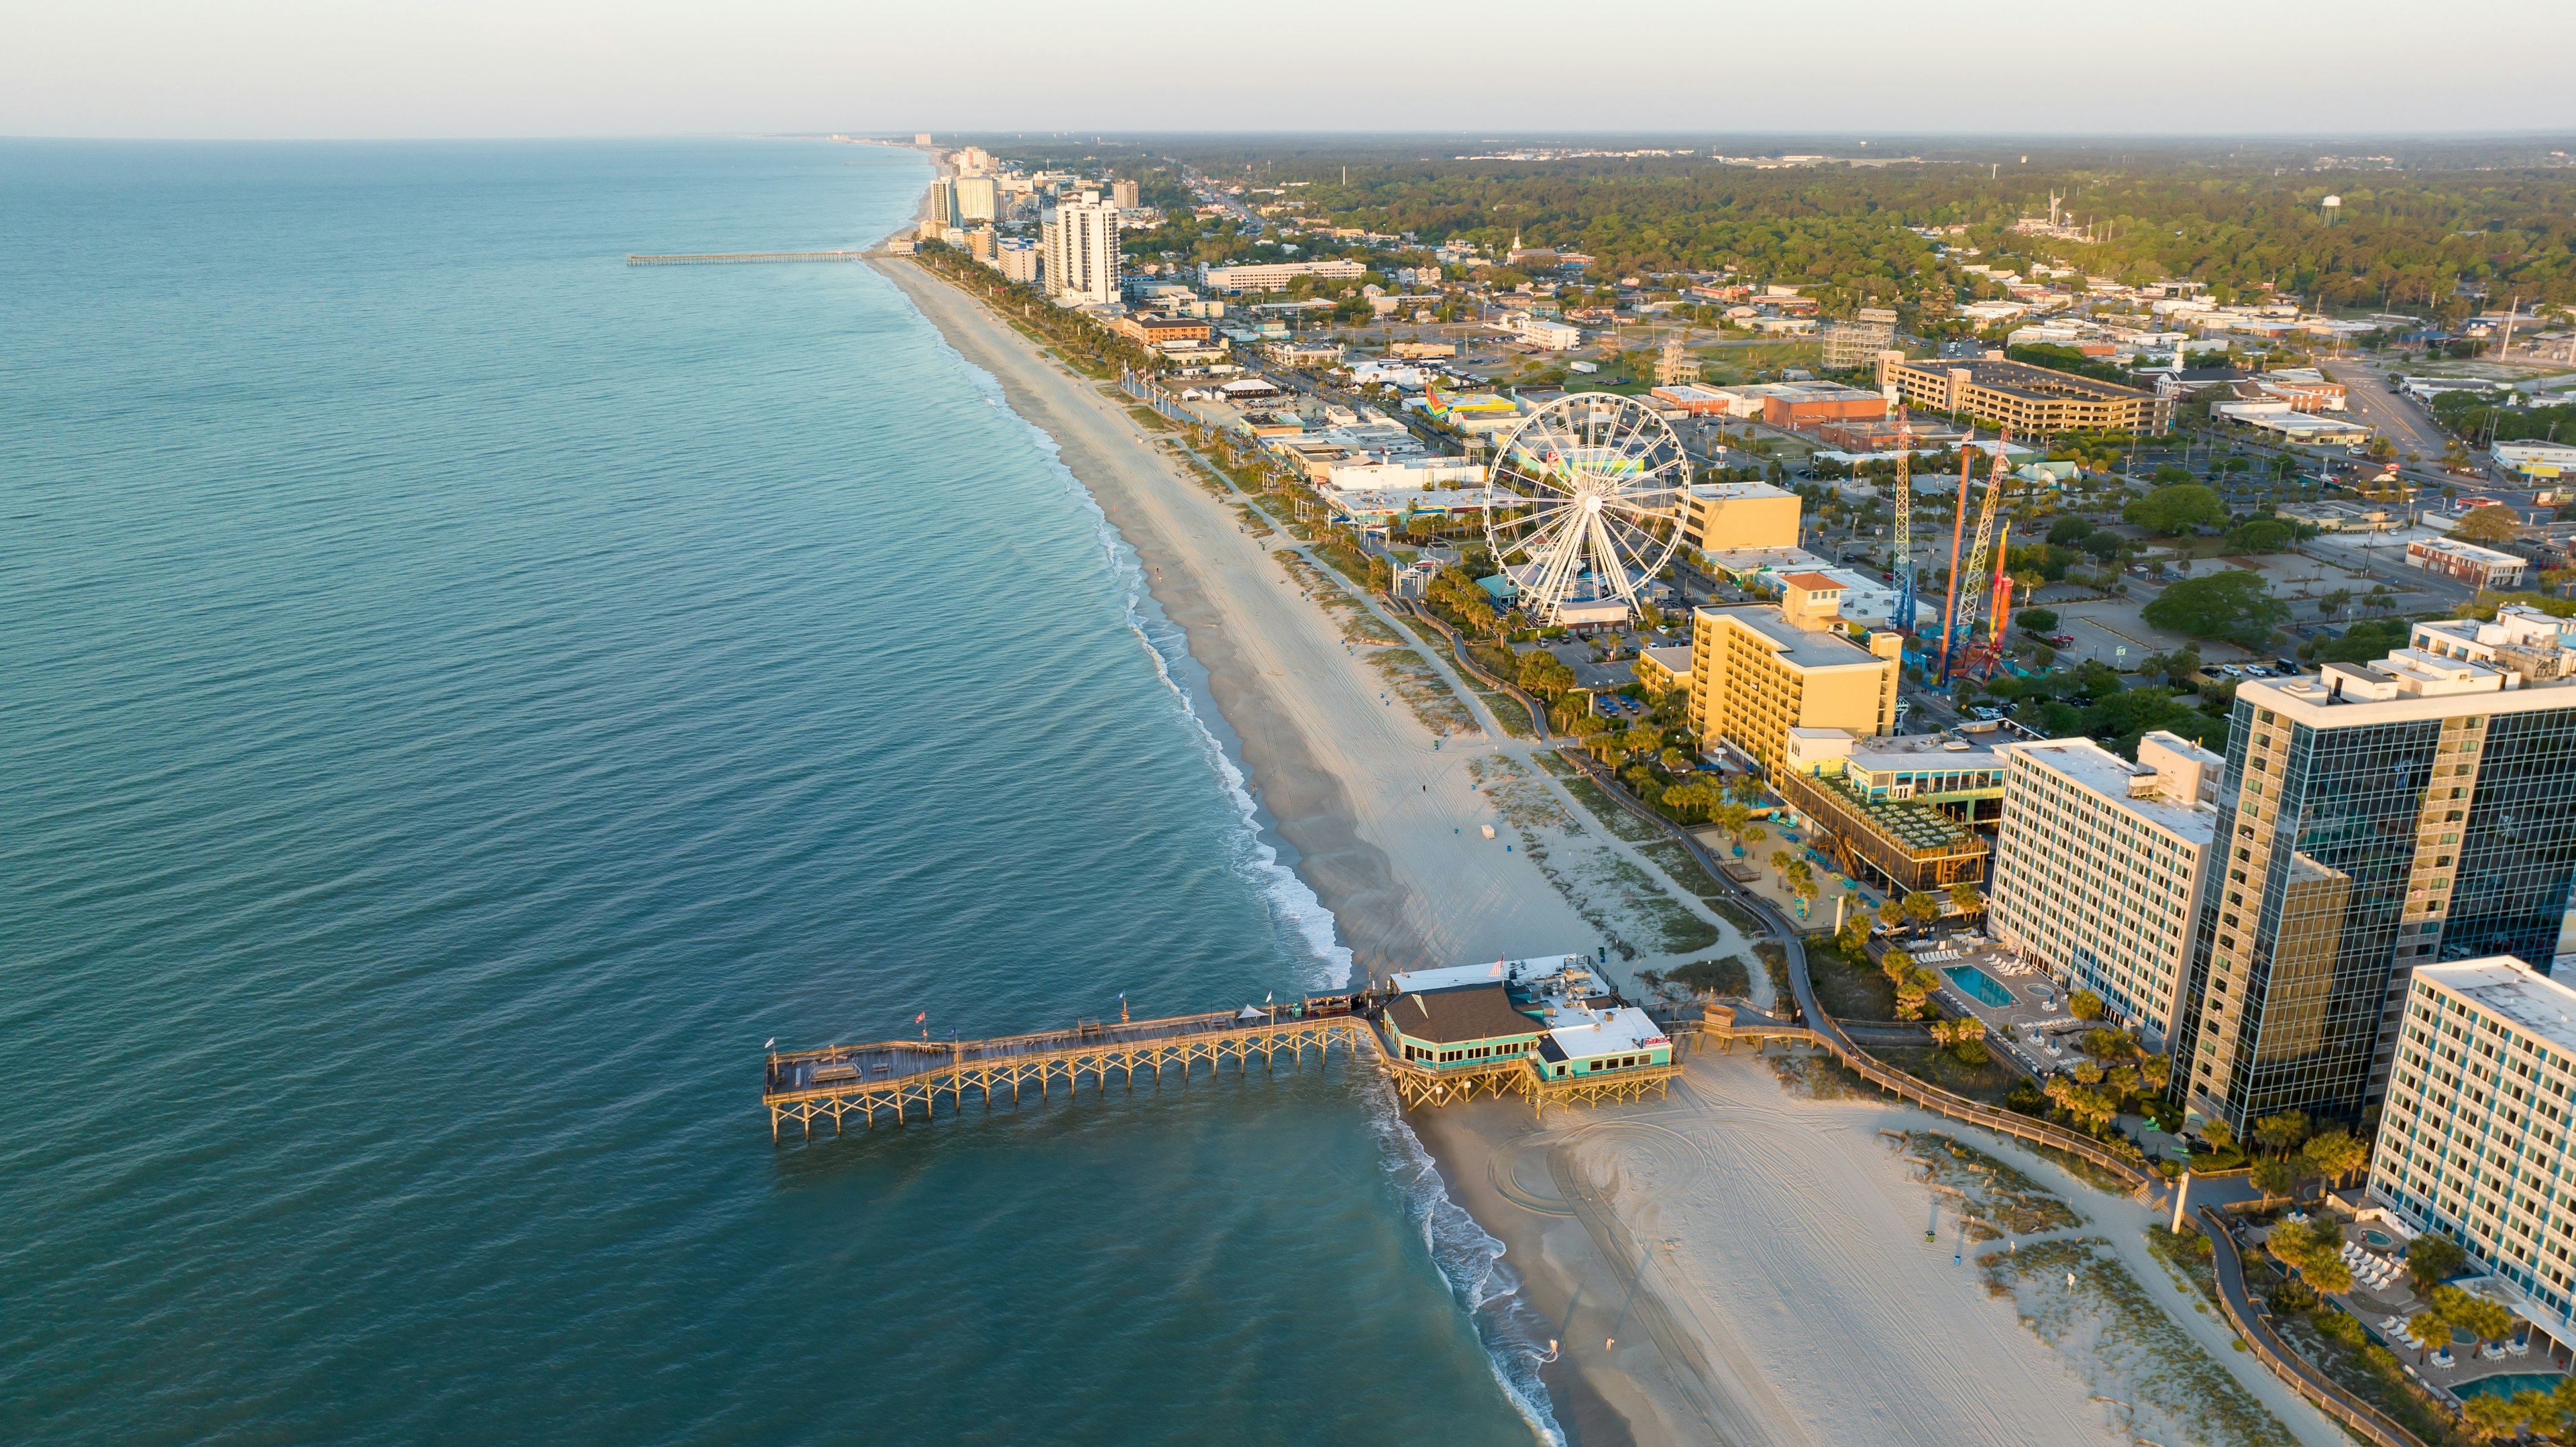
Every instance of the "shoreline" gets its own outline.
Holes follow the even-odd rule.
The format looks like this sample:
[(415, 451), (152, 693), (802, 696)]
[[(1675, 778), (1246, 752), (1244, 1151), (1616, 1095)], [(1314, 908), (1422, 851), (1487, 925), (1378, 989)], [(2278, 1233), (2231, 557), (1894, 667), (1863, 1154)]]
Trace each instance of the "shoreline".
[[(2109, 1440), (2089, 1347), (2064, 1352), (1967, 1275), (1930, 1270), (1898, 1221), (1933, 1199), (1882, 1151), (1874, 1127), (1950, 1128), (1909, 1109), (1797, 1100), (1764, 1064), (1696, 1061), (1668, 1100), (1629, 1111), (1531, 1118), (1517, 1102), (1488, 1101), (1402, 1116), (1456, 1207), (1497, 1243), (1522, 1305), (1567, 1338), (1538, 1374), (1565, 1440), (1584, 1445), (1721, 1440), (1764, 1443)], [(1729, 926), (1684, 949), (1675, 930), (1716, 916), (1628, 843), (1544, 769), (1537, 746), (1512, 740), (1430, 644), (1398, 625), (1399, 647), (1421, 647), (1474, 724), (1443, 739), (1388, 696), (1345, 623), (1307, 591), (1326, 591), (1273, 553), (1304, 548), (1213, 493), (1183, 451), (1157, 440), (1109, 387), (1074, 373), (964, 290), (912, 262), (871, 258), (961, 356), (994, 377), (1011, 409), (1043, 435), (1136, 557), (1153, 601), (1182, 632), (1224, 724), (1239, 743), (1248, 786), (1352, 954), (1354, 974), (1557, 951), (1610, 936), (1632, 970), (1751, 944)], [(1893, 1382), (1835, 1388), (1779, 1351), (1800, 1334), (1768, 1316), (1798, 1299), (1833, 1331), (1798, 1346), (1829, 1358), (1838, 1332), (1938, 1383), (1920, 1404)], [(1778, 1141), (1747, 1189), (1713, 1192), (1707, 1165), (1738, 1149), (1728, 1130), (1749, 1111), (1789, 1129), (1814, 1155), (1793, 1160)], [(1802, 1236), (1855, 1207), (1882, 1219), (1869, 1239), (1782, 1256), (1773, 1238)], [(1954, 1337), (2011, 1371), (2008, 1390), (1946, 1352)], [(2118, 1236), (2127, 1214), (2085, 1191), (2086, 1212)], [(1953, 1316), (1960, 1330), (1921, 1342), (1921, 1322)], [(1689, 1165), (1691, 1192), (1659, 1172), (1674, 1159)], [(1629, 956), (1623, 931), (1665, 946)], [(2246, 1384), (2278, 1413), (2268, 1382)], [(1768, 1285), (1778, 1300), (1742, 1299)], [(1907, 1284), (1892, 1301), (1880, 1280)], [(1838, 1176), (1841, 1196), (1814, 1187)]]
[[(1304, 582), (1270, 558), (1267, 590), (1213, 589), (1184, 544), (1190, 538), (1248, 549), (1260, 542), (1172, 458), (1143, 440), (1136, 424), (1090, 380), (1074, 375), (946, 280), (899, 261), (873, 260), (966, 360), (992, 374), (1013, 410), (1056, 443), (1061, 459), (1137, 557), (1154, 602), (1183, 633), (1222, 719), (1241, 750), (1248, 786), (1352, 954), (1354, 976), (1495, 956), (1529, 924), (1559, 932), (1514, 953), (1565, 948), (1595, 936), (1524, 855), (1483, 840), (1475, 824), (1494, 821), (1505, 838), (1523, 839), (1470, 784), (1474, 745), (1501, 742), (1500, 730), (1450, 736), (1434, 751), (1422, 726), (1402, 708), (1377, 706), (1382, 681), (1355, 658), (1329, 612), (1306, 599)], [(1401, 772), (1432, 771), (1408, 791), (1460, 820), (1436, 825), (1434, 837), (1483, 845), (1469, 851), (1486, 870), (1514, 861), (1505, 894), (1542, 907), (1493, 910), (1503, 921), (1426, 930), (1418, 919), (1429, 907), (1391, 853), (1367, 836), (1380, 821), (1361, 807), (1346, 777), (1379, 778), (1386, 770), (1362, 768), (1360, 739), (1316, 737), (1326, 715), (1299, 700), (1325, 679), (1354, 701)], [(1630, 1417), (1653, 1414), (1644, 1389), (1607, 1363), (1570, 1350), (1538, 1372), (1566, 1440), (1597, 1447), (1665, 1439), (1632, 1431)], [(1473, 1131), (1421, 1131), (1419, 1118), (1400, 1112), (1456, 1205), (1502, 1248), (1501, 1261), (1525, 1293), (1553, 1288), (1552, 1270), (1519, 1223), (1462, 1188), (1481, 1177), (1494, 1144)], [(1493, 948), (1461, 953), (1435, 944), (1437, 934), (1489, 938)], [(1304, 656), (1310, 669), (1272, 667), (1274, 651)]]

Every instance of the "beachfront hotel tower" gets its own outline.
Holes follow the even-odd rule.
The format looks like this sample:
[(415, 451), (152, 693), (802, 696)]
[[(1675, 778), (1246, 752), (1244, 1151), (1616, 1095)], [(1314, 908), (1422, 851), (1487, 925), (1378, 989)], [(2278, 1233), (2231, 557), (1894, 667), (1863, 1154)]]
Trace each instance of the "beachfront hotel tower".
[(2179, 1015), (2197, 921), (2197, 899), (2215, 828), (2214, 798), (2224, 759), (2177, 736), (2157, 731), (2141, 738), (2134, 764), (2085, 737), (2003, 745), (2003, 792), (1989, 896), (1989, 921), (1998, 938), (2069, 988), (2094, 992), (2114, 1021), (2137, 1030), (2151, 1050), (2166, 1050)]
[(2570, 1340), (2571, 1278), (2576, 1278), (2576, 1153), (2568, 1133), (2576, 1114), (2576, 991), (2509, 956), (2421, 966), (2413, 971), (2370, 1167), (2369, 1196), (2418, 1232), (2435, 1232), (2458, 1240), (2485, 1271), (2506, 1278), (2534, 1299), (2519, 1311), (2561, 1341)]
[(2189, 1107), (2238, 1127), (2284, 1110), (2355, 1120), (2385, 1092), (2410, 970), (2424, 964), (2497, 955), (2552, 959), (2576, 860), (2576, 654), (2560, 620), (2510, 607), (2494, 622), (2418, 623), (2407, 647), (2374, 664), (2327, 664), (2319, 677), (2246, 683), (2236, 698), (2176, 1060)]
[(1800, 573), (1787, 576), (1781, 604), (1704, 607), (1695, 609), (1688, 719), (1706, 751), (1728, 746), (1775, 774), (1785, 766), (1790, 729), (1838, 729), (1863, 737), (1888, 733), (1894, 723), (1901, 638), (1893, 632), (1855, 634), (1838, 616), (1845, 585), (1827, 574)]
[(1084, 191), (1075, 199), (1065, 199), (1042, 214), (1041, 236), (1043, 284), (1060, 302), (1106, 306), (1120, 299), (1120, 217), (1116, 205), (1103, 201), (1098, 191)]

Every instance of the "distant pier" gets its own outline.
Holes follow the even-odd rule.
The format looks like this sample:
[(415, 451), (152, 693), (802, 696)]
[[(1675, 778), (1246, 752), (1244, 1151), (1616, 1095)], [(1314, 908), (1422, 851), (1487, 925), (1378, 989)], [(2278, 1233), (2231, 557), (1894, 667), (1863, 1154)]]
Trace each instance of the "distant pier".
[[(989, 1108), (997, 1090), (1015, 1100), (1029, 1087), (1048, 1097), (1059, 1084), (1073, 1097), (1087, 1082), (1105, 1095), (1112, 1074), (1129, 1091), (1140, 1071), (1156, 1081), (1176, 1066), (1184, 1082), (1201, 1063), (1215, 1073), (1231, 1062), (1246, 1076), (1255, 1055), (1273, 1072), (1280, 1054), (1301, 1067), (1310, 1052), (1322, 1063), (1337, 1045), (1355, 1060), (1365, 1052), (1390, 1076), (1407, 1108), (1469, 1100), (1482, 1093), (1521, 1095), (1535, 1107), (1627, 1099), (1666, 1089), (1681, 1066), (1663, 1061), (1566, 1079), (1551, 1078), (1520, 1054), (1444, 1066), (1403, 1059), (1382, 1037), (1378, 1018), (1391, 995), (1365, 991), (1243, 1011), (1131, 1021), (1082, 1020), (1071, 1029), (966, 1041), (898, 1040), (768, 1054), (762, 1092), (775, 1139), (792, 1122), (809, 1138), (817, 1121), (828, 1120), (837, 1133), (854, 1113), (870, 1128), (882, 1112), (902, 1124), (917, 1105), (927, 1119), (943, 1101), (959, 1110), (969, 1089)], [(1697, 1032), (1698, 1019), (1693, 1016), (1659, 1023), (1676, 1038)]]
[(832, 251), (719, 253), (699, 254), (629, 254), (625, 259), (629, 266), (836, 262), (849, 262), (861, 260), (871, 253), (863, 250), (831, 250)]

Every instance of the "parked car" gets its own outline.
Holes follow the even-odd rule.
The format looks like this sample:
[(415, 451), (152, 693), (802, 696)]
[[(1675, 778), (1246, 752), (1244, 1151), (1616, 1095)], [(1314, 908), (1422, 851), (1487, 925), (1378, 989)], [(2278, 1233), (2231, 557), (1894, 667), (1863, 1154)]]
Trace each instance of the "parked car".
[(2073, 645), (2077, 640), (2071, 633), (2059, 633), (2047, 635), (2047, 641), (2054, 646), (2064, 647)]

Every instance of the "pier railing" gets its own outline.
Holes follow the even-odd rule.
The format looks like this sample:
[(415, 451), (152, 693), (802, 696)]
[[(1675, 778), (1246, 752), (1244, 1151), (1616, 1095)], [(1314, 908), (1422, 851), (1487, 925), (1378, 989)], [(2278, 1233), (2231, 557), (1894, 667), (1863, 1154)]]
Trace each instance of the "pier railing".
[(999, 1091), (1016, 1101), (1030, 1087), (1048, 1099), (1060, 1085), (1071, 1098), (1087, 1080), (1104, 1095), (1113, 1077), (1127, 1091), (1141, 1072), (1158, 1081), (1176, 1067), (1184, 1084), (1202, 1063), (1215, 1073), (1230, 1061), (1246, 1076), (1256, 1056), (1273, 1072), (1282, 1053), (1301, 1068), (1311, 1050), (1319, 1064), (1339, 1045), (1355, 1059), (1365, 1052), (1386, 1073), (1407, 1109), (1457, 1103), (1484, 1095), (1518, 1094), (1542, 1114), (1547, 1105), (1595, 1104), (1666, 1091), (1681, 1067), (1677, 1064), (1635, 1066), (1560, 1079), (1545, 1078), (1525, 1056), (1444, 1069), (1403, 1059), (1380, 1038), (1371, 1012), (1383, 997), (1363, 995), (1312, 998), (1253, 1017), (1220, 1013), (1131, 1021), (1083, 1021), (1069, 1029), (976, 1040), (894, 1040), (769, 1054), (763, 1095), (776, 1139), (790, 1122), (808, 1137), (819, 1120), (840, 1131), (853, 1113), (869, 1128), (883, 1112), (904, 1123), (917, 1105), (928, 1119), (944, 1099), (955, 1111), (972, 1090), (988, 1108)]

